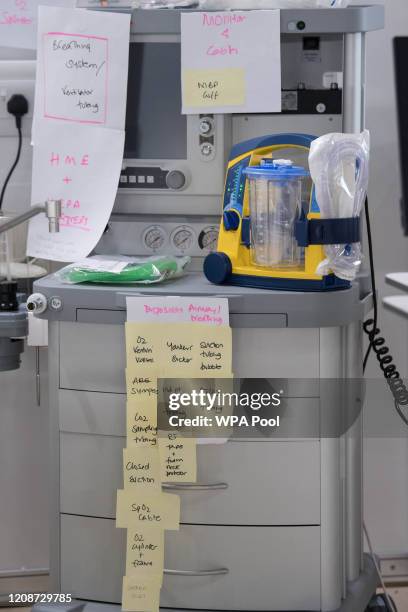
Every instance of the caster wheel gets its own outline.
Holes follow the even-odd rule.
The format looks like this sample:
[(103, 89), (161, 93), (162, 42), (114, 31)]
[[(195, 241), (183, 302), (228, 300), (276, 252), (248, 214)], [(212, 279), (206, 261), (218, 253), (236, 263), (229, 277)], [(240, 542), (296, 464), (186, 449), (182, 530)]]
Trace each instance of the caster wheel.
[(387, 599), (383, 593), (374, 596), (371, 600), (369, 604), (366, 609), (366, 612), (397, 612), (397, 608), (394, 601), (390, 598), (393, 608), (391, 610), (388, 604)]
[(229, 256), (222, 252), (214, 252), (207, 256), (204, 262), (204, 274), (209, 281), (215, 284), (220, 284), (224, 283), (232, 272), (232, 266)]

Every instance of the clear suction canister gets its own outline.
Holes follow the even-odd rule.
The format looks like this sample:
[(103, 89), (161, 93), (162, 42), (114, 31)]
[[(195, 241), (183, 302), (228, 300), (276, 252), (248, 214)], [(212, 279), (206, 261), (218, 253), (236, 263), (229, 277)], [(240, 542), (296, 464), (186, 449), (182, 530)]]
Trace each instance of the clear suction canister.
[(302, 204), (302, 182), (309, 177), (309, 173), (302, 167), (294, 165), (291, 160), (275, 160), (265, 157), (258, 166), (249, 167), (244, 170), (249, 184), (249, 201), (251, 225), (251, 250), (252, 260), (255, 265), (267, 267), (295, 267), (300, 265), (302, 261), (302, 250), (298, 247), (294, 233), (295, 222), (299, 215)]

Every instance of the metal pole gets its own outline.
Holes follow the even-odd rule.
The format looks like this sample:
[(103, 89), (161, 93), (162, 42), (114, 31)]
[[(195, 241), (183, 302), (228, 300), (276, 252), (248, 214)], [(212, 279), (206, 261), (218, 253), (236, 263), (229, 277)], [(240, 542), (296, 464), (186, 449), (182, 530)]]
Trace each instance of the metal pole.
[[(346, 558), (347, 580), (352, 581), (358, 578), (363, 568), (363, 443), (362, 413), (349, 430), (345, 433), (346, 469)], [(344, 35), (344, 70), (343, 93), (343, 131), (349, 133), (359, 133), (364, 129), (365, 113), (365, 35), (361, 33), (353, 33)], [(351, 326), (347, 329), (345, 339), (347, 360), (345, 378), (362, 376), (361, 362), (362, 358), (361, 349), (362, 344), (361, 323), (357, 326)]]

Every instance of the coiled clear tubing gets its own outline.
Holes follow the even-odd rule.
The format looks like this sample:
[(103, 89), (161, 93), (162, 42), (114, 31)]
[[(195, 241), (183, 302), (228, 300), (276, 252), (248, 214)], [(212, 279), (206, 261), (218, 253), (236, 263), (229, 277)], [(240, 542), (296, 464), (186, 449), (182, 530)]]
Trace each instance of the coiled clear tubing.
[[(369, 133), (367, 130), (360, 134), (328, 134), (312, 142), (309, 158), (310, 173), (316, 189), (316, 197), (321, 213), (321, 217), (326, 219), (337, 218), (359, 217), (364, 203), (367, 191), (369, 174)], [(326, 275), (331, 271), (341, 279), (352, 281), (356, 277), (362, 261), (361, 243), (346, 244), (325, 246), (326, 259), (318, 266), (316, 273)]]

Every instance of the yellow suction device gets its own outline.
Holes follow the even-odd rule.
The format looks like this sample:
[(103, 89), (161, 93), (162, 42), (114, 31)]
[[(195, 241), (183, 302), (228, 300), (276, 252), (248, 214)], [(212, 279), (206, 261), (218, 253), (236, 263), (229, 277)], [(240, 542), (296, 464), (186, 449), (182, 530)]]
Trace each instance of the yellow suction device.
[(216, 284), (226, 284), (271, 289), (307, 291), (324, 291), (348, 288), (350, 283), (331, 274), (324, 276), (316, 274), (317, 267), (325, 258), (323, 245), (337, 241), (346, 243), (360, 240), (359, 219), (352, 221), (334, 219), (320, 220), (320, 214), (308, 168), (308, 157), (311, 144), (315, 137), (302, 134), (280, 134), (250, 140), (236, 145), (232, 150), (226, 176), (222, 218), (220, 227), (217, 251), (208, 255), (204, 263), (204, 272), (208, 280)]

